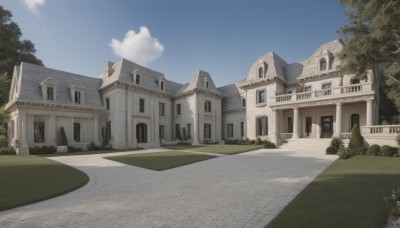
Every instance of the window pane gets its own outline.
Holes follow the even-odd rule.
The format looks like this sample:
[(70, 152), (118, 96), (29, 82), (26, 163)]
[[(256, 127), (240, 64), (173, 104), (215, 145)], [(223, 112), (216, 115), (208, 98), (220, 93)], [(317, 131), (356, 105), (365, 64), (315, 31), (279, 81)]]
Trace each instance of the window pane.
[(44, 142), (44, 122), (34, 122), (34, 142), (37, 143)]
[(74, 141), (79, 142), (80, 142), (80, 123), (74, 123)]
[(53, 92), (54, 94), (53, 90), (54, 91), (52, 87), (47, 87), (47, 100), (53, 100), (54, 99)]

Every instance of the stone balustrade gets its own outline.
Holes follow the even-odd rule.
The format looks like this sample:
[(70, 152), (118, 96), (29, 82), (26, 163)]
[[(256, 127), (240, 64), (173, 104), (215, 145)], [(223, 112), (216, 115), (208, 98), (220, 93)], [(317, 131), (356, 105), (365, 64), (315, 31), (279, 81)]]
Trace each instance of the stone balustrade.
[(376, 135), (380, 134), (384, 135), (399, 134), (400, 132), (400, 125), (378, 125), (374, 126), (362, 126), (361, 128), (361, 132), (363, 135), (366, 134)]
[(280, 139), (291, 139), (293, 137), (293, 133), (280, 133)]
[(330, 89), (326, 89), (314, 91), (310, 91), (298, 93), (280, 95), (270, 98), (272, 99), (272, 103), (283, 103), (304, 100), (316, 100), (327, 97), (332, 97), (334, 96), (339, 97), (351, 94), (361, 93), (368, 92), (373, 92), (372, 87), (372, 83), (363, 83), (361, 84), (357, 84), (345, 86), (341, 86), (334, 88)]

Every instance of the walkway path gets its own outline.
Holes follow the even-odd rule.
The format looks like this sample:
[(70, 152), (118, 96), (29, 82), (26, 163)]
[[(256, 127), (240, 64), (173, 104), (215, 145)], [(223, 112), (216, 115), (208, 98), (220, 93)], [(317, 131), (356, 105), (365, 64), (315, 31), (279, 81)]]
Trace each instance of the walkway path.
[[(57, 157), (50, 158), (75, 167), (89, 174), (90, 179), (89, 183), (76, 191), (52, 199), (6, 211), (0, 213), (0, 227), (263, 227), (317, 175), (336, 159), (336, 156), (330, 156), (302, 153), (279, 149), (269, 150), (262, 149), (257, 151), (235, 155), (228, 155), (160, 172), (126, 165), (101, 158), (110, 155), (105, 154)], [(127, 152), (111, 154), (127, 154)], [(149, 152), (156, 150), (145, 150)]]

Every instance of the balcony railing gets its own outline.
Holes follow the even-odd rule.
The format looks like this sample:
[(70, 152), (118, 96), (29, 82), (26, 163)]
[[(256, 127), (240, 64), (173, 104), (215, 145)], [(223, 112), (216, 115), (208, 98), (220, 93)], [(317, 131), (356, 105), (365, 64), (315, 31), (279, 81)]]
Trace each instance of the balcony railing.
[(350, 139), (351, 133), (341, 133), (341, 139), (345, 140)]
[(280, 133), (280, 139), (291, 139), (293, 137), (293, 133)]
[(319, 99), (323, 97), (338, 96), (349, 94), (361, 93), (366, 92), (372, 92), (372, 83), (365, 83), (361, 84), (357, 84), (346, 86), (341, 86), (334, 88), (330, 89), (326, 89), (315, 91), (311, 91), (298, 93), (279, 95), (271, 98), (273, 101), (273, 103), (281, 103), (305, 100)]
[(376, 135), (380, 134), (384, 135), (384, 134), (388, 135), (395, 134), (399, 134), (400, 132), (400, 125), (379, 125), (375, 126), (362, 126), (361, 129), (362, 134), (371, 134)]

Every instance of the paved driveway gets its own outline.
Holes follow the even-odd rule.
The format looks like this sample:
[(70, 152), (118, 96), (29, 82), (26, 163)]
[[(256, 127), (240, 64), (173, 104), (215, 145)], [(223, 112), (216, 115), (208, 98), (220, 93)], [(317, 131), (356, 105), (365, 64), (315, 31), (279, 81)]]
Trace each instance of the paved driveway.
[(111, 161), (102, 158), (106, 154), (75, 156), (55, 157), (51, 159), (76, 167), (89, 175), (90, 179), (89, 183), (76, 191), (52, 199), (6, 211), (0, 213), (0, 227), (7, 227), (263, 227), (311, 181), (337, 157), (302, 153), (279, 149), (271, 150), (262, 150), (236, 155), (227, 155), (161, 172), (148, 170)]

